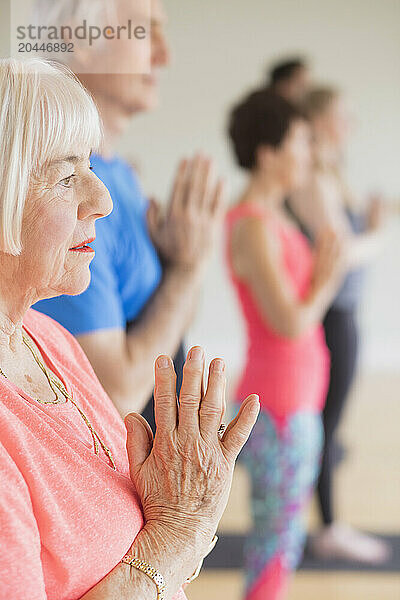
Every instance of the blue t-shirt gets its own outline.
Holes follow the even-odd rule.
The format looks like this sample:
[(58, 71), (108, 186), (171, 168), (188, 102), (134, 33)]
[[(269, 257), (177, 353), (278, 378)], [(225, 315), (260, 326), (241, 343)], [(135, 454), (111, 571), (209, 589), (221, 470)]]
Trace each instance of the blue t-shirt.
[(91, 282), (88, 289), (78, 296), (62, 296), (38, 302), (33, 308), (48, 315), (60, 323), (74, 335), (82, 334), (104, 329), (117, 328), (125, 329), (128, 323), (137, 317), (158, 286), (162, 276), (162, 270), (159, 258), (148, 234), (146, 216), (148, 204), (141, 190), (136, 177), (130, 166), (118, 157), (108, 162), (95, 154), (91, 159), (93, 170), (108, 189), (114, 204), (113, 212), (107, 217), (96, 221), (96, 240), (92, 245), (96, 253), (90, 266), (91, 274)]

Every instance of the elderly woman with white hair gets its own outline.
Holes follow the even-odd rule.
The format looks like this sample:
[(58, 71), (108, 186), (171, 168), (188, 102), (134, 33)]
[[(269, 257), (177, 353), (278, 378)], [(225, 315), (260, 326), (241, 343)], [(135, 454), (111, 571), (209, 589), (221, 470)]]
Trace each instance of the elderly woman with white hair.
[(182, 588), (205, 556), (227, 501), (235, 460), (250, 433), (258, 412), (258, 398), (252, 395), (244, 402), (238, 417), (221, 433), (225, 381), (223, 360), (215, 359), (210, 366), (207, 389), (203, 394), (204, 353), (200, 348), (192, 348), (186, 361), (180, 403), (176, 402), (174, 368), (168, 356), (158, 357), (155, 370), (155, 396), (157, 431), (154, 439), (145, 419), (133, 412), (127, 416), (124, 423), (96, 377), (79, 344), (61, 325), (30, 308), (36, 301), (62, 294), (78, 294), (86, 288), (90, 279), (89, 265), (94, 255), (88, 241), (95, 237), (95, 221), (111, 212), (112, 205), (107, 190), (90, 169), (90, 153), (100, 142), (101, 128), (95, 104), (70, 72), (40, 60), (21, 61), (9, 59), (0, 61), (0, 237), (0, 419), (0, 526), (2, 534), (0, 553), (0, 599), (5, 600), (108, 600), (184, 599)]

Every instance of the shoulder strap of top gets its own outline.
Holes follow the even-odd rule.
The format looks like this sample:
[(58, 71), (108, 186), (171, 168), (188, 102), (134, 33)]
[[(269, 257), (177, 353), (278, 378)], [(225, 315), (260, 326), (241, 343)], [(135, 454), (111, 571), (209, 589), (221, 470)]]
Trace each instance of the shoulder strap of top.
[(253, 202), (239, 204), (230, 209), (227, 214), (227, 224), (230, 229), (238, 220), (247, 217), (254, 217), (259, 218), (263, 220), (273, 218), (269, 209), (257, 203)]

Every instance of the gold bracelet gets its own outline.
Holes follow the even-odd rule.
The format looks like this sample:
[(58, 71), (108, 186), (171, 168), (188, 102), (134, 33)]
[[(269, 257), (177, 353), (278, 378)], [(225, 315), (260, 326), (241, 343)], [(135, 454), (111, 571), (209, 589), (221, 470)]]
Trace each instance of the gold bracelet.
[(165, 595), (166, 587), (164, 578), (160, 572), (159, 572), (150, 565), (144, 561), (140, 559), (127, 554), (123, 558), (120, 562), (127, 564), (132, 567), (146, 574), (155, 584), (157, 588), (157, 600), (165, 600)]
[(193, 582), (196, 578), (197, 579), (200, 573), (205, 559), (212, 551), (215, 547), (218, 541), (218, 536), (215, 535), (208, 549), (207, 553), (200, 562), (194, 574), (189, 578), (185, 581), (185, 584), (189, 584)]
[[(128, 554), (126, 554), (121, 561), (122, 562), (143, 572), (154, 582), (157, 588), (157, 600), (165, 600), (165, 595), (166, 587), (164, 578), (160, 572), (159, 572), (146, 562), (138, 558), (136, 558)], [(215, 535), (210, 545), (206, 554), (200, 562), (196, 570), (192, 576), (185, 581), (185, 584), (189, 584), (198, 578), (202, 568), (204, 560), (212, 551), (215, 547), (218, 541), (218, 536)]]

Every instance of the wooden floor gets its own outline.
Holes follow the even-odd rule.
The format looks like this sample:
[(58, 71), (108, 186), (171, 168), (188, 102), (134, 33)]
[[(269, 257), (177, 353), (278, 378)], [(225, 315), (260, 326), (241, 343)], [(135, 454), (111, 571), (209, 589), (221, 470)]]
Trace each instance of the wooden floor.
[[(370, 531), (400, 535), (400, 374), (384, 374), (362, 377), (353, 392), (340, 434), (347, 451), (346, 459), (338, 469), (336, 490), (338, 512), (342, 520)], [(385, 574), (349, 572), (315, 572), (306, 571), (295, 574), (287, 600), (400, 600), (400, 572)], [(242, 574), (238, 571), (227, 570), (223, 571), (206, 571), (187, 590), (188, 600), (242, 600)], [(221, 523), (221, 532), (240, 533), (246, 532), (251, 524), (248, 508), (248, 485), (246, 473), (239, 467), (236, 472), (229, 505)], [(318, 525), (317, 513), (314, 500), (308, 519), (310, 530)]]

